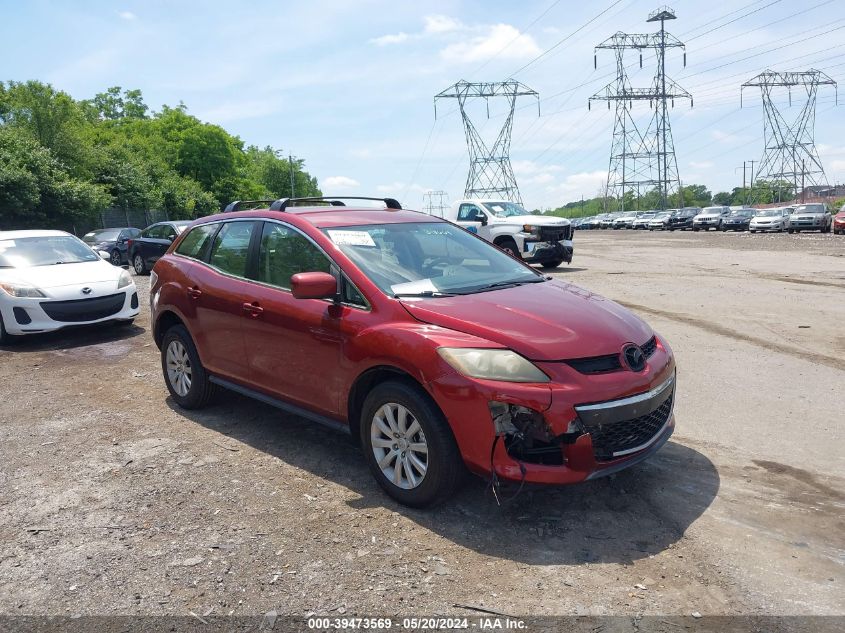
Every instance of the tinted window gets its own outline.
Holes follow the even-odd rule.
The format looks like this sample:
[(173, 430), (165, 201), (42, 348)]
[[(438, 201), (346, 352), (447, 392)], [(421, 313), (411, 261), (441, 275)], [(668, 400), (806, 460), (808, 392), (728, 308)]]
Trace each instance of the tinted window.
[(462, 204), (459, 209), (457, 220), (460, 221), (478, 221), (480, 213), (479, 209), (475, 206), (471, 204)]
[(177, 233), (176, 229), (172, 226), (168, 225), (163, 225), (162, 230), (162, 239), (175, 240)]
[(223, 225), (214, 239), (211, 252), (209, 263), (220, 270), (229, 274), (242, 277), (246, 277), (247, 262), (250, 239), (255, 226), (255, 222), (228, 222)]
[(219, 226), (217, 223), (198, 226), (192, 229), (180, 243), (176, 249), (177, 254), (196, 259), (203, 259), (207, 251), (207, 247)]
[(142, 231), (141, 236), (143, 238), (152, 238), (156, 237), (156, 233), (160, 226), (155, 225), (146, 228)]
[(302, 272), (324, 272), (331, 273), (331, 262), (317, 247), (299, 232), (279, 224), (265, 222), (259, 252), (258, 280), (281, 288), (290, 289), (290, 276)]

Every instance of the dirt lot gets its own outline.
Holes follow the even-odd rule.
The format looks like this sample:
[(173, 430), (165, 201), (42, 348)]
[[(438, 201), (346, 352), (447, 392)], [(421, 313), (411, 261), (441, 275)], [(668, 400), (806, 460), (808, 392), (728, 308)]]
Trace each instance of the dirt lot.
[[(203, 412), (185, 414), (168, 400), (145, 308), (134, 326), (78, 331), (30, 339), (0, 351), (0, 438), (0, 614), (260, 614), (272, 609), (291, 614), (469, 614), (457, 603), (517, 614), (845, 614), (845, 414), (845, 238), (830, 235), (662, 234), (603, 231), (577, 234), (575, 263), (558, 275), (620, 301), (648, 319), (673, 345), (679, 365), (676, 435), (652, 460), (613, 477), (574, 487), (524, 491), (512, 504), (499, 509), (481, 480), (472, 480), (452, 503), (431, 511), (412, 511), (392, 503), (377, 488), (355, 447), (347, 439), (233, 394)], [(147, 278), (139, 278), (142, 306), (146, 308)]]

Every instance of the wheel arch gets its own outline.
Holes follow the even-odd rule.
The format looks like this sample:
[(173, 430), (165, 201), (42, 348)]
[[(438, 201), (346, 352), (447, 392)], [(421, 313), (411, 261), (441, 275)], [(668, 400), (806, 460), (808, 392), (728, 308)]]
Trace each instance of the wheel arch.
[(180, 325), (190, 332), (184, 320), (177, 314), (170, 310), (164, 310), (157, 318), (153, 326), (153, 335), (156, 346), (160, 349), (165, 332), (175, 325)]
[(379, 365), (367, 369), (356, 378), (349, 391), (347, 399), (347, 417), (351, 436), (354, 443), (359, 444), (361, 422), (360, 415), (363, 404), (367, 396), (374, 387), (383, 382), (391, 380), (404, 382), (419, 388), (437, 406), (433, 399), (420, 381), (408, 372), (395, 366), (389, 365)]

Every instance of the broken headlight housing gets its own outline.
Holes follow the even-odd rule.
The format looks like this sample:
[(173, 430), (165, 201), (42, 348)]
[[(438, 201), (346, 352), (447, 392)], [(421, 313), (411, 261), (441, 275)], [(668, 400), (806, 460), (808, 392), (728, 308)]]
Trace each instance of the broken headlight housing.
[(439, 354), (447, 363), (461, 374), (474, 378), (511, 382), (532, 383), (546, 383), (550, 381), (549, 377), (528, 360), (510, 350), (504, 349), (464, 348), (452, 348), (442, 347), (437, 350)]

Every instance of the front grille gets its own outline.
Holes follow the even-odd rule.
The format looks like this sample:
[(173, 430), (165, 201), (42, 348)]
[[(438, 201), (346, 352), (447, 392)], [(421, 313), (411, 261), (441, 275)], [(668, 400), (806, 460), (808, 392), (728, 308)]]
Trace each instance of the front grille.
[(650, 413), (636, 418), (601, 424), (584, 424), (585, 428), (591, 435), (595, 459), (605, 461), (621, 456), (618, 454), (641, 447), (649, 442), (664, 426), (668, 420), (672, 410), (674, 391), (670, 391), (665, 401), (656, 409)]
[(571, 239), (572, 231), (571, 226), (564, 226), (560, 227), (540, 227), (540, 237), (543, 241), (556, 242)]
[(641, 349), (646, 359), (650, 358), (654, 354), (656, 350), (657, 345), (656, 341), (656, 337), (652, 336), (646, 343), (641, 346)]
[[(572, 359), (564, 362), (583, 374), (597, 374), (622, 370), (623, 366), (621, 362), (620, 354), (610, 354), (601, 356)], [(646, 359), (650, 358), (655, 353), (657, 345), (656, 337), (652, 336), (647, 342), (640, 346)]]
[(608, 355), (578, 359), (568, 361), (569, 365), (581, 373), (586, 374), (594, 374), (621, 370), (622, 368), (619, 354)]
[(41, 302), (40, 304), (47, 316), (56, 321), (63, 322), (81, 322), (98, 320), (115, 314), (121, 310), (125, 301), (125, 293), (119, 293), (111, 295), (94, 298), (64, 301)]

